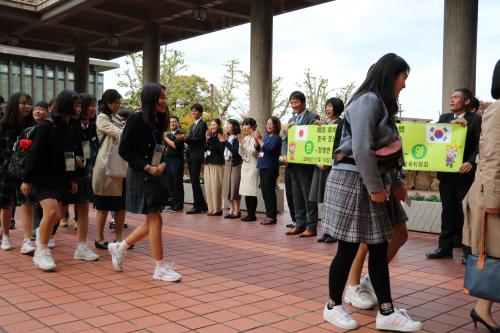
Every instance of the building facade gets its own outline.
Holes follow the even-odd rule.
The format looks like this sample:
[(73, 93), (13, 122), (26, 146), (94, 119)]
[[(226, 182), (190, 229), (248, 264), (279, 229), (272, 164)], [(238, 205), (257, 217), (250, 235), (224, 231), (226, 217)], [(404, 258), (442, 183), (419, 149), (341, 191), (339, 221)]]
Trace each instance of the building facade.
[[(52, 99), (61, 91), (65, 89), (75, 90), (74, 57), (55, 53), (31, 50), (8, 46), (0, 45), (0, 93), (6, 100), (12, 94), (16, 92), (22, 91), (31, 95), (34, 103), (41, 101), (48, 101)], [(102, 72), (120, 67), (119, 65), (113, 62), (94, 59), (90, 59), (89, 74), (89, 82), (87, 92), (99, 98), (102, 94), (104, 89), (104, 76)]]

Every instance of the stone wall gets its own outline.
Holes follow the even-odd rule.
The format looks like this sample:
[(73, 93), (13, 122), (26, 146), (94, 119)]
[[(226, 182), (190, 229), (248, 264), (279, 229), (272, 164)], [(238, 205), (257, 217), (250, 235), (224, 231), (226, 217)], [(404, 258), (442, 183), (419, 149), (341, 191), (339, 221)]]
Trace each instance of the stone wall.
[(436, 172), (412, 171), (405, 173), (405, 181), (406, 185), (409, 190), (432, 191), (439, 191), (439, 182)]

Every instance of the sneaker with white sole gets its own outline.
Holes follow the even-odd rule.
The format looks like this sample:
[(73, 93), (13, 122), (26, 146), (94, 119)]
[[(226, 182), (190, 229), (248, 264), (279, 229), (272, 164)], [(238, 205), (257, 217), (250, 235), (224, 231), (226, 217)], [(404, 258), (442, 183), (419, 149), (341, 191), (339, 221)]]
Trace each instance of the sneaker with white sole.
[(79, 244), (75, 250), (74, 254), (73, 259), (78, 260), (94, 261), (99, 260), (99, 256), (91, 250), (90, 250), (86, 244), (81, 245)]
[(49, 238), (48, 247), (50, 249), (54, 249), (56, 246), (56, 244), (54, 236), (51, 236), (50, 240)]
[(373, 286), (370, 279), (369, 274), (365, 274), (361, 276), (360, 282), (360, 286), (364, 289), (371, 294), (373, 300), (377, 301), (377, 297), (374, 290)]
[(376, 320), (376, 329), (381, 330), (393, 331), (406, 332), (412, 332), (420, 330), (422, 327), (422, 323), (417, 321), (413, 321), (404, 309), (395, 309), (395, 312), (387, 316), (385, 316), (378, 312)]
[(25, 254), (30, 255), (34, 254), (35, 250), (35, 248), (32, 244), (30, 239), (24, 239), (22, 245), (20, 252), (21, 254)]
[(2, 241), (1, 244), (1, 250), (6, 251), (10, 251), (12, 249), (12, 245), (10, 236), (8, 235), (3, 235)]
[(40, 269), (46, 271), (51, 271), (55, 270), (56, 266), (54, 259), (53, 259), (51, 254), (51, 250), (47, 248), (48, 249), (37, 249), (33, 258), (33, 263)]
[(120, 243), (116, 242), (114, 243), (110, 243), (108, 246), (108, 252), (110, 253), (112, 260), (112, 264), (114, 269), (119, 272), (123, 271), (123, 261), (126, 255), (126, 252), (122, 251), (119, 249), (120, 245)]
[(327, 303), (324, 308), (323, 316), (324, 320), (325, 320), (337, 327), (350, 330), (358, 328), (359, 324), (352, 318), (345, 308), (341, 305), (334, 306), (330, 310)]
[(170, 265), (166, 262), (165, 261), (160, 264), (156, 264), (155, 271), (153, 275), (153, 279), (158, 280), (160, 280), (170, 282), (176, 282), (181, 280), (182, 276), (182, 275), (175, 271), (172, 265)]
[(348, 285), (346, 287), (344, 298), (344, 302), (351, 305), (356, 308), (361, 309), (372, 309), (378, 305), (377, 299), (373, 299), (371, 294), (366, 290), (359, 285), (355, 286)]

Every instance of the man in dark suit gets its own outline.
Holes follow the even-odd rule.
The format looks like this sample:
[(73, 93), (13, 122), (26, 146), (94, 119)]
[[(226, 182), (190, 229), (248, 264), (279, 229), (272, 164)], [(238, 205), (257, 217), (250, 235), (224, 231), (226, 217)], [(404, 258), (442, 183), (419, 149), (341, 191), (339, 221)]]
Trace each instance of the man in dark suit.
[(184, 158), (183, 154), (184, 150), (184, 142), (177, 139), (176, 135), (183, 133), (179, 128), (179, 119), (175, 116), (170, 116), (169, 123), (169, 131), (164, 137), (167, 146), (165, 154), (166, 164), (166, 168), (165, 172), (169, 191), (172, 197), (172, 206), (167, 208), (167, 211), (174, 212), (180, 212), (183, 210), (184, 200), (183, 177), (184, 171)]
[[(290, 171), (295, 212), (295, 227), (286, 233), (288, 235), (298, 235), (301, 237), (312, 237), (317, 235), (318, 206), (316, 202), (309, 201), (309, 196), (315, 165), (289, 163), (288, 167)], [(316, 119), (320, 119), (318, 115), (310, 111), (306, 107), (306, 99), (304, 94), (299, 91), (295, 91), (290, 95), (289, 102), (295, 114), (289, 121), (289, 126), (300, 125), (307, 125), (314, 124)]]
[[(458, 123), (463, 126), (467, 126), (467, 131), (464, 151), (463, 164), (461, 165), (459, 173), (454, 173), (438, 172), (438, 178), (440, 181), (439, 188), (442, 205), (441, 224), (441, 230), (438, 248), (432, 252), (426, 253), (427, 258), (432, 259), (453, 258), (453, 247), (461, 247), (462, 231), (464, 219), (462, 204), (463, 200), (474, 180), (476, 165), (476, 157), (478, 153), (478, 147), (481, 128), (481, 118), (476, 115), (469, 112), (470, 103), (473, 97), (472, 93), (469, 89), (463, 88), (458, 88), (453, 91), (450, 101), (450, 107), (451, 113), (442, 114), (439, 119), (438, 123)], [(464, 256), (467, 255), (468, 249), (464, 247)]]
[(191, 110), (194, 121), (193, 125), (191, 125), (186, 141), (188, 148), (187, 155), (189, 172), (192, 188), (194, 201), (192, 209), (187, 212), (187, 214), (196, 214), (206, 212), (208, 208), (200, 184), (200, 179), (201, 169), (204, 157), (205, 135), (208, 128), (206, 124), (202, 119), (203, 110), (203, 106), (199, 104), (193, 104)]

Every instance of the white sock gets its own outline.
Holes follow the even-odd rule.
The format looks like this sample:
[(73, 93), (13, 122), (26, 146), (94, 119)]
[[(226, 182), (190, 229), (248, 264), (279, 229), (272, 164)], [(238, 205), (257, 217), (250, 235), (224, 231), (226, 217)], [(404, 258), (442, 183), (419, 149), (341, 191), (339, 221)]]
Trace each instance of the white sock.
[(128, 250), (129, 246), (129, 244), (125, 241), (127, 240), (123, 240), (123, 241), (119, 243), (119, 250), (125, 252)]
[(23, 241), (29, 241), (31, 244), (31, 238), (24, 238)]
[(86, 242), (78, 242), (77, 247), (78, 248), (84, 248), (86, 246)]
[(155, 260), (155, 262), (157, 266), (161, 266), (164, 262), (164, 259), (160, 260)]

